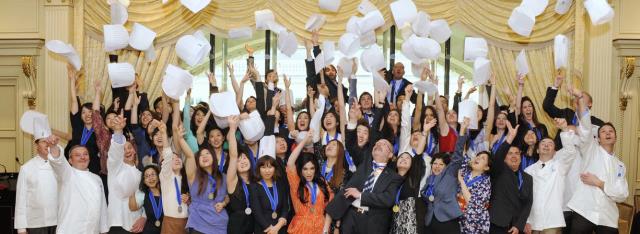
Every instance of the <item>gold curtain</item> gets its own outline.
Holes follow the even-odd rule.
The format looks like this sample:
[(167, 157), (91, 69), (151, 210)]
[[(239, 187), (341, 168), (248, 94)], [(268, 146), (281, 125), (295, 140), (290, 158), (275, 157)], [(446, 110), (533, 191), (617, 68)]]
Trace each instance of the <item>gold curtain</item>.
[[(584, 38), (584, 12), (581, 1), (577, 1), (565, 15), (558, 15), (553, 11), (557, 0), (551, 0), (544, 13), (537, 17), (531, 37), (523, 37), (516, 34), (507, 26), (507, 21), (513, 9), (520, 4), (521, 0), (414, 0), (418, 9), (429, 13), (432, 19), (446, 19), (449, 23), (460, 25), (473, 34), (486, 38), (490, 46), (489, 59), (491, 59), (493, 72), (499, 77), (499, 87), (508, 87), (515, 94), (516, 87), (515, 76), (515, 58), (520, 50), (525, 47), (531, 70), (526, 82), (524, 94), (532, 98), (540, 120), (554, 133), (552, 123), (542, 111), (542, 102), (546, 88), (554, 80), (553, 51), (553, 38), (560, 33), (574, 38), (571, 67), (578, 70), (582, 69)], [(128, 9), (129, 21), (125, 26), (130, 28), (133, 22), (138, 22), (157, 32), (155, 46), (158, 58), (150, 63), (146, 62), (139, 51), (122, 50), (118, 52), (122, 61), (133, 63), (144, 81), (144, 89), (152, 99), (160, 94), (160, 83), (164, 69), (170, 63), (174, 64), (178, 62), (174, 49), (175, 42), (182, 35), (204, 28), (219, 36), (224, 37), (229, 29), (246, 26), (255, 27), (254, 10), (271, 9), (277, 21), (301, 38), (309, 38), (311, 34), (303, 28), (310, 14), (319, 12), (328, 16), (327, 21), (320, 32), (321, 40), (336, 40), (344, 33), (346, 21), (353, 15), (358, 15), (357, 8), (359, 0), (343, 1), (337, 13), (321, 11), (315, 0), (215, 0), (199, 13), (194, 14), (180, 4), (180, 0), (172, 0), (163, 5), (160, 0), (132, 0)], [(106, 68), (108, 57), (103, 48), (102, 25), (110, 23), (110, 9), (105, 0), (87, 0), (78, 4), (83, 4), (83, 35), (83, 59), (87, 77), (101, 79), (104, 87), (108, 86)], [(380, 33), (388, 29), (394, 22), (388, 5), (391, 1), (379, 0), (370, 0), (382, 11), (386, 24), (377, 30)], [(562, 91), (556, 103), (560, 106), (567, 106), (569, 100)], [(85, 86), (85, 91), (92, 95), (93, 89)], [(109, 100), (110, 93), (105, 93), (105, 100)], [(506, 100), (501, 92), (500, 99)]]

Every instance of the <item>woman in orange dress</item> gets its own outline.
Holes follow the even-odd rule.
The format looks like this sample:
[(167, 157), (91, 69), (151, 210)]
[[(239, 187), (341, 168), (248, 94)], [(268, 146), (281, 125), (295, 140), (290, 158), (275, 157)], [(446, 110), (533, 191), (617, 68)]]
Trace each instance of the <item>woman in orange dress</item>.
[(309, 153), (300, 153), (306, 143), (311, 141), (312, 134), (308, 134), (303, 143), (297, 145), (288, 159), (286, 171), (290, 186), (290, 196), (295, 210), (295, 214), (288, 228), (288, 232), (293, 234), (322, 233), (325, 222), (332, 222), (327, 215), (325, 219), (325, 207), (333, 197), (333, 194), (322, 177), (319, 172), (319, 165), (313, 154)]

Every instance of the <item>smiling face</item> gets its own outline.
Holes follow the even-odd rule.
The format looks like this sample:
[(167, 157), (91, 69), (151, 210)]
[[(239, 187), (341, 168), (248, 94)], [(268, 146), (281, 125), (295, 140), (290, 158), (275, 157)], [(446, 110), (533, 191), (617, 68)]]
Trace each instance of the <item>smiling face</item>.
[(69, 159), (69, 163), (76, 169), (81, 170), (87, 170), (89, 163), (90, 159), (89, 152), (86, 147), (76, 147), (71, 150)]
[(333, 158), (337, 157), (338, 151), (338, 145), (337, 141), (333, 140), (326, 145), (325, 150), (325, 156), (328, 158)]
[(334, 66), (332, 65), (328, 65), (330, 66), (325, 67), (324, 71), (326, 72), (324, 73), (326, 77), (331, 79), (335, 79), (336, 75), (336, 70)]
[(327, 112), (324, 117), (323, 120), (323, 125), (324, 127), (327, 131), (332, 130), (336, 130), (337, 123), (337, 119), (334, 113), (330, 112)]
[(411, 166), (412, 158), (408, 153), (403, 153), (398, 157), (396, 165), (399, 170), (401, 169), (408, 170), (409, 170)]
[(152, 136), (153, 144), (157, 147), (155, 148), (159, 148), (163, 146), (164, 142), (164, 140), (162, 134), (158, 131)]
[(224, 142), (224, 137), (222, 133), (219, 129), (218, 129), (215, 128), (210, 131), (209, 130), (208, 142), (212, 147), (216, 149), (220, 149), (222, 146)]
[(181, 170), (183, 166), (181, 157), (178, 155), (174, 153), (173, 152), (172, 163), (172, 169), (173, 171), (177, 171)]
[(144, 183), (147, 187), (151, 188), (155, 188), (158, 184), (159, 178), (158, 179), (158, 175), (156, 172), (152, 167), (148, 167), (144, 172)]
[(206, 115), (202, 110), (202, 109), (197, 108), (194, 114), (195, 118), (195, 121), (196, 125), (200, 125), (204, 119), (205, 115)]
[(308, 182), (312, 182), (313, 179), (316, 172), (316, 169), (313, 163), (309, 161), (303, 165), (301, 172), (302, 172), (302, 177)]
[(370, 110), (373, 106), (373, 100), (371, 95), (367, 94), (363, 94), (360, 99), (360, 102), (361, 108), (363, 111), (366, 110)]
[(519, 148), (514, 146), (511, 146), (508, 151), (507, 155), (505, 158), (504, 162), (508, 165), (511, 170), (516, 171), (517, 171), (520, 165), (521, 161), (521, 152)]
[(363, 146), (368, 142), (369, 138), (369, 129), (367, 126), (359, 125), (356, 128), (357, 138), (357, 142), (358, 146)]
[(432, 108), (426, 108), (425, 111), (424, 122), (428, 123), (429, 122), (436, 118), (436, 114)]
[(266, 83), (272, 83), (276, 84), (277, 82), (278, 77), (278, 73), (274, 70), (273, 70), (267, 74), (266, 79)]
[(93, 111), (92, 110), (87, 108), (83, 106), (82, 108), (81, 115), (82, 120), (84, 124), (91, 124), (92, 122), (92, 115)]
[(106, 115), (105, 122), (106, 127), (110, 129), (114, 129), (115, 125), (114, 119), (115, 121), (116, 117), (116, 114), (114, 113), (110, 113)]
[(207, 149), (202, 149), (198, 157), (198, 163), (201, 169), (202, 168), (209, 168), (212, 166), (213, 162), (213, 154)]
[(554, 155), (555, 153), (555, 144), (553, 140), (549, 138), (543, 138), (539, 143), (539, 148), (538, 146), (537, 153), (540, 155)]
[(259, 168), (259, 172), (262, 178), (266, 180), (268, 179), (272, 179), (274, 175), (275, 171), (275, 167), (269, 163), (265, 163)]
[(528, 130), (524, 137), (524, 141), (528, 146), (532, 146), (536, 144), (537, 140), (536, 134), (531, 130)]
[(389, 112), (387, 116), (387, 121), (390, 125), (395, 126), (399, 126), (400, 124), (400, 116), (398, 111), (394, 110), (393, 110)]
[(422, 133), (418, 131), (414, 131), (411, 135), (411, 141), (410, 143), (411, 147), (415, 148), (417, 147), (420, 140), (421, 134)]
[(238, 160), (237, 171), (240, 173), (248, 172), (250, 170), (251, 164), (251, 163), (247, 155), (243, 153), (239, 155)]
[(489, 155), (486, 153), (482, 153), (475, 156), (469, 163), (472, 170), (485, 172), (489, 170), (490, 169), (489, 164)]
[(526, 100), (522, 102), (522, 106), (521, 110), (526, 120), (532, 120), (533, 118), (534, 110), (533, 105), (530, 101)]
[(376, 142), (373, 148), (372, 155), (374, 160), (379, 163), (386, 163), (390, 159), (393, 157), (393, 147), (391, 143), (387, 140), (385, 139), (381, 139)]
[(153, 118), (152, 114), (150, 110), (146, 110), (142, 112), (140, 117), (142, 125), (145, 126), (147, 126), (153, 119)]
[(296, 123), (299, 131), (307, 131), (309, 126), (310, 117), (308, 113), (306, 112), (300, 112), (302, 113), (298, 114)]
[(137, 157), (137, 153), (134, 146), (130, 141), (126, 141), (125, 144), (124, 151), (124, 159), (123, 159), (126, 164), (132, 165), (136, 165)]
[(455, 110), (448, 110), (446, 114), (446, 117), (447, 123), (452, 124), (456, 124), (458, 119), (458, 116)]
[(431, 167), (432, 174), (437, 175), (439, 175), (446, 167), (447, 166), (442, 158), (437, 158), (432, 162)]
[(37, 153), (40, 155), (46, 157), (49, 153), (48, 148), (49, 150), (50, 145), (51, 144), (47, 143), (45, 139), (41, 139), (36, 142)]

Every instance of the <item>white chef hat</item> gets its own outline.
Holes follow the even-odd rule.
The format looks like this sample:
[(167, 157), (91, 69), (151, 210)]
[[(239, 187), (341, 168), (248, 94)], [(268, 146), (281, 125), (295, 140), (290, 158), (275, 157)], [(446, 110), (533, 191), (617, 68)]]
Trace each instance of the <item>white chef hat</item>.
[(239, 128), (244, 138), (249, 141), (256, 142), (263, 137), (265, 128), (264, 123), (256, 109), (250, 113), (248, 119), (241, 120), (239, 124)]
[(20, 122), (20, 126), (23, 132), (29, 133), (29, 134), (33, 135), (35, 141), (46, 138), (52, 135), (51, 130), (49, 124), (47, 115), (33, 110), (29, 110), (24, 112), (21, 118)]

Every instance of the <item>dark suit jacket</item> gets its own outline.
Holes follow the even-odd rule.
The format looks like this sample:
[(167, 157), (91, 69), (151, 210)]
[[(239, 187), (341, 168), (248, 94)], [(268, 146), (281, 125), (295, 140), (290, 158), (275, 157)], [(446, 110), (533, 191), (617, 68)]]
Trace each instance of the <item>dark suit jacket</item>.
[[(398, 94), (404, 94), (404, 90), (406, 86), (411, 84), (413, 83), (409, 81), (405, 78), (402, 78), (401, 81), (402, 82), (399, 88), (398, 89)], [(390, 86), (391, 84), (391, 80), (393, 80), (393, 76), (391, 73), (391, 71), (387, 71), (385, 79)], [(415, 104), (417, 97), (417, 95), (414, 90), (409, 100), (413, 103)], [(392, 99), (388, 101), (394, 100), (395, 96), (394, 91), (394, 87), (392, 85), (390, 90)]]
[[(313, 89), (317, 91), (317, 85), (321, 83), (320, 74), (315, 72), (315, 64), (314, 60), (310, 61), (305, 60), (306, 69), (307, 75), (306, 82), (307, 80), (307, 85), (311, 86)], [(327, 86), (329, 90), (330, 95), (329, 99), (332, 98), (337, 98), (338, 93), (338, 89), (337, 84), (332, 81), (329, 77), (324, 76), (324, 82)], [(314, 56), (320, 55), (321, 50), (318, 45), (313, 48)], [(348, 102), (348, 97), (349, 97), (347, 88), (343, 86), (343, 94), (346, 102)]]
[[(369, 207), (367, 225), (367, 230), (358, 230), (358, 233), (373, 233), (388, 232), (392, 218), (392, 213), (391, 208), (394, 204), (396, 191), (404, 179), (396, 173), (392, 166), (388, 164), (379, 176), (371, 192), (363, 192), (361, 196), (361, 205)], [(345, 184), (344, 188), (356, 188), (361, 192), (368, 177), (372, 172), (372, 157), (369, 149), (363, 161), (358, 168), (349, 181)], [(343, 196), (335, 196), (333, 200), (327, 205), (326, 212), (334, 219), (341, 219), (350, 208), (354, 199), (350, 198), (348, 199)], [(344, 194), (344, 189), (335, 194)]]
[(506, 155), (510, 146), (506, 141), (499, 148), (495, 155), (492, 155), (491, 181), (492, 189), (489, 212), (490, 216), (491, 224), (501, 227), (509, 228), (514, 225), (522, 233), (531, 209), (533, 198), (533, 182), (532, 177), (523, 171), (522, 172), (523, 183), (521, 189), (518, 189), (518, 178), (514, 171), (509, 168), (504, 161)]
[[(571, 125), (575, 115), (575, 111), (569, 108), (558, 108), (554, 103), (557, 96), (558, 90), (548, 87), (546, 93), (545, 97), (543, 101), (543, 110), (552, 118), (564, 118), (567, 122), (567, 123)], [(595, 116), (591, 116), (591, 123), (598, 126), (603, 126), (604, 122)], [(558, 131), (555, 138), (555, 142), (556, 150), (562, 149), (562, 145)]]
[(434, 192), (433, 190), (434, 201), (430, 202), (427, 196), (422, 196), (423, 201), (427, 204), (427, 211), (425, 217), (425, 225), (428, 226), (432, 221), (434, 216), (439, 222), (444, 222), (452, 220), (462, 216), (462, 213), (456, 198), (458, 187), (458, 172), (461, 167), (463, 160), (464, 145), (469, 136), (465, 135), (458, 138), (456, 144), (456, 148), (451, 161), (444, 171), (437, 175), (432, 175), (428, 178), (428, 182), (433, 177), (435, 177)]

